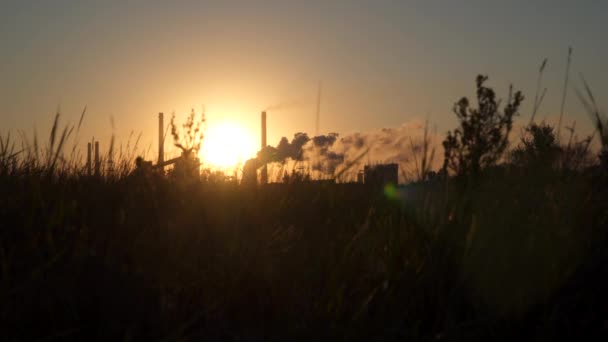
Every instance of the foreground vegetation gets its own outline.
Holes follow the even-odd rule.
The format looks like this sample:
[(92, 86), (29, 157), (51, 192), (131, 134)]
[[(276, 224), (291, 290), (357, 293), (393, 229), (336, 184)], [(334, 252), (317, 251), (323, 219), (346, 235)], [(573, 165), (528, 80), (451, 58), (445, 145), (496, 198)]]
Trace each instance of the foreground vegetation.
[[(62, 157), (63, 138), (55, 125), (47, 153), (14, 153), (7, 138), (0, 148), (0, 334), (9, 340), (39, 340), (89, 339), (98, 340), (370, 340), (494, 340), (579, 338), (595, 335), (608, 336), (608, 177), (606, 167), (584, 141), (559, 142), (551, 126), (532, 123), (518, 144), (507, 150), (508, 135), (521, 99), (517, 94), (501, 113), (483, 78), (478, 78), (478, 109), (472, 109), (462, 99), (455, 108), (463, 124), (445, 139), (445, 172), (422, 174), (419, 181), (403, 187), (300, 181), (252, 188), (208, 178), (182, 179), (153, 173), (132, 173), (129, 160), (118, 159), (116, 170), (91, 177), (79, 166)], [(602, 126), (599, 111), (591, 107)]]

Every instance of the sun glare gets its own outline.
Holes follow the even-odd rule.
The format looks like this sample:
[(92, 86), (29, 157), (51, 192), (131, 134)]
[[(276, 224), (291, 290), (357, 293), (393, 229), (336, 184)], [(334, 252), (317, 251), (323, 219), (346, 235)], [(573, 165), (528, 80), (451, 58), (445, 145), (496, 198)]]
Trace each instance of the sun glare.
[(209, 166), (218, 169), (232, 169), (238, 165), (243, 163), (248, 159), (254, 157), (257, 151), (255, 141), (249, 132), (241, 126), (237, 124), (229, 122), (225, 122), (214, 125), (209, 125), (206, 131), (200, 154), (203, 162)]

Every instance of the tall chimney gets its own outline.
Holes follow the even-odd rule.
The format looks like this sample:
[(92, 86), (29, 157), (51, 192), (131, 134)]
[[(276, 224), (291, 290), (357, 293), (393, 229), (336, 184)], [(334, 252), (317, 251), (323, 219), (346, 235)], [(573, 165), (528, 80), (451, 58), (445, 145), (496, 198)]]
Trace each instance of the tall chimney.
[(87, 175), (90, 176), (92, 175), (92, 146), (90, 142), (87, 145), (87, 159), (86, 163), (87, 171)]
[(97, 141), (95, 141), (94, 150), (94, 154), (95, 162), (94, 160), (95, 166), (95, 175), (98, 176), (100, 175), (100, 168), (99, 149), (99, 142)]
[(164, 116), (163, 112), (160, 112), (159, 114), (158, 125), (159, 123), (158, 130), (159, 137), (158, 135), (159, 142), (158, 149), (158, 164), (161, 165), (164, 161)]
[[(266, 111), (262, 111), (261, 116), (261, 150), (264, 150), (267, 146), (267, 138), (266, 117)], [(263, 184), (267, 184), (268, 180), (267, 167), (265, 162), (262, 168), (261, 179), (261, 183)]]

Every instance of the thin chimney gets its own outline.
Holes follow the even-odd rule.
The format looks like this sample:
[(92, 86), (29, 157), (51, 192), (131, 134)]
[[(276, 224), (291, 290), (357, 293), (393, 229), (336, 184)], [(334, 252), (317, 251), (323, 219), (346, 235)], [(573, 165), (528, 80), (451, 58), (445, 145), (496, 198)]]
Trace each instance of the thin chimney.
[(159, 141), (158, 150), (158, 164), (161, 165), (164, 161), (164, 116), (163, 112), (160, 112), (159, 115), (158, 128), (158, 132), (159, 136), (158, 137)]
[(87, 162), (86, 160), (87, 174), (89, 176), (91, 176), (92, 172), (92, 146), (90, 142), (87, 145)]
[(95, 141), (95, 152), (94, 150), (95, 156), (94, 154), (95, 160), (95, 175), (98, 176), (100, 175), (100, 168), (99, 149), (99, 142), (97, 141)]
[[(266, 111), (262, 111), (261, 116), (261, 150), (263, 151), (267, 146), (267, 137), (266, 116)], [(265, 162), (262, 168), (261, 179), (261, 183), (263, 184), (267, 184), (268, 180), (267, 166)]]

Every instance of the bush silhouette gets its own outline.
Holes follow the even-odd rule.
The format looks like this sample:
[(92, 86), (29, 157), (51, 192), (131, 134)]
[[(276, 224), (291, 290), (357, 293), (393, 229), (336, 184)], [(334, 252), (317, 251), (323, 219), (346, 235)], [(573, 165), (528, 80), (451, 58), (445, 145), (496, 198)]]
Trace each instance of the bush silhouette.
[(460, 127), (453, 132), (449, 131), (446, 138), (443, 142), (444, 150), (444, 170), (450, 169), (459, 175), (468, 175), (475, 176), (479, 174), (482, 169), (494, 165), (500, 159), (508, 144), (508, 137), (511, 130), (514, 116), (518, 115), (518, 110), (524, 98), (520, 91), (513, 93), (514, 88), (510, 87), (508, 100), (503, 110), (498, 109), (501, 101), (497, 101), (494, 90), (483, 85), (489, 77), (480, 75), (476, 78), (478, 108), (472, 108), (469, 100), (465, 97), (461, 98), (454, 106), (453, 110), (460, 122)]
[(173, 114), (170, 122), (171, 132), (174, 142), (174, 146), (180, 149), (183, 153), (188, 154), (192, 152), (197, 155), (201, 147), (204, 136), (204, 130), (201, 126), (205, 124), (206, 120), (204, 110), (201, 114), (200, 119), (197, 119), (193, 108), (186, 119), (186, 122), (182, 125), (183, 129), (182, 135), (180, 138), (180, 132), (175, 121), (175, 114)]
[(512, 162), (517, 166), (534, 169), (543, 168), (541, 169), (554, 167), (562, 151), (557, 141), (557, 138), (553, 127), (545, 123), (537, 124), (532, 122), (525, 130), (524, 136), (521, 139), (521, 143), (511, 153)]

